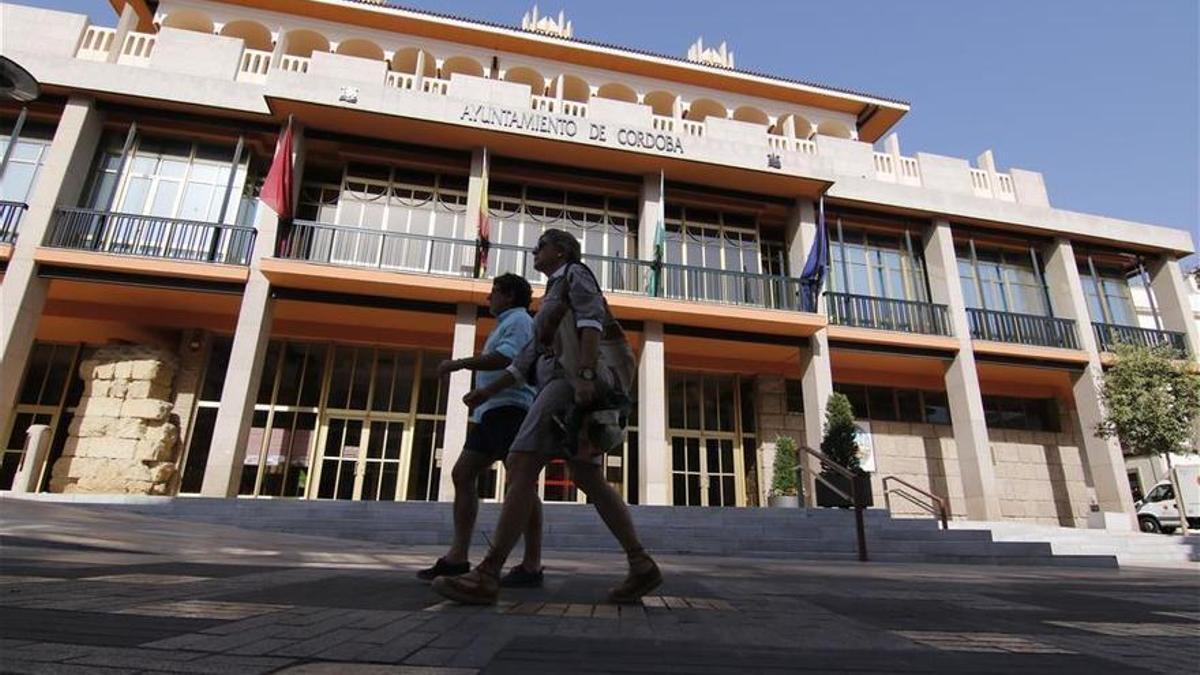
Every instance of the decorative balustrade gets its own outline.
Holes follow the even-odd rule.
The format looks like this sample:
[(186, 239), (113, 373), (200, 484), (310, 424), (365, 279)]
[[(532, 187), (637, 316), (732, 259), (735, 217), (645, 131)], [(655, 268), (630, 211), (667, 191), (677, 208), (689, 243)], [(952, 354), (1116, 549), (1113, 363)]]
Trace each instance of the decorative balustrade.
[(814, 141), (807, 139), (795, 139), (796, 149), (800, 153), (808, 155), (817, 155), (818, 153), (816, 144)]
[(874, 152), (873, 156), (876, 178), (888, 182), (896, 182), (897, 177), (894, 164), (893, 157), (889, 153)]
[(971, 337), (975, 339), (1038, 346), (1080, 349), (1074, 321), (1060, 318), (973, 308), (967, 308), (967, 316)]
[(412, 74), (404, 73), (393, 71), (388, 71), (385, 82), (388, 86), (404, 90), (411, 90), (415, 89), (416, 81), (416, 76)]
[(280, 57), (279, 69), (287, 72), (302, 73), (307, 73), (311, 62), (311, 58), (285, 54)]
[(703, 123), (690, 120), (682, 119), (680, 121), (680, 127), (684, 134), (699, 137), (704, 137), (705, 127)]
[(898, 156), (898, 173), (899, 183), (921, 186), (921, 176), (919, 164), (915, 158)]
[(985, 197), (992, 197), (992, 193), (989, 175), (987, 171), (980, 169), (970, 168), (969, 171), (973, 192), (978, 196)]
[(272, 53), (267, 51), (246, 48), (243, 52), (237, 76), (238, 81), (261, 83), (265, 81), (271, 65)]
[(81, 59), (105, 62), (112, 50), (116, 34), (115, 29), (101, 26), (88, 26), (81, 41), (76, 57)]
[(844, 293), (829, 292), (825, 294), (830, 322), (836, 325), (906, 332), (930, 335), (950, 336), (948, 309), (945, 305)]
[(447, 95), (449, 82), (438, 78), (427, 77), (422, 80), (422, 92), (437, 95)]
[(9, 201), (0, 201), (0, 243), (13, 243), (16, 239), (19, 226), (24, 213), (29, 206), (25, 203)]
[(1093, 328), (1098, 350), (1106, 352), (1114, 352), (1117, 344), (1126, 344), (1149, 347), (1167, 347), (1173, 350), (1180, 356), (1185, 356), (1189, 353), (1184, 333), (1131, 326), (1093, 322)]
[(1016, 198), (1015, 190), (1012, 177), (1007, 174), (996, 174), (996, 191), (995, 195), (998, 199), (1015, 202)]
[(671, 117), (659, 115), (652, 115), (652, 128), (657, 131), (670, 132), (674, 131), (675, 125), (675, 119)]
[(126, 35), (120, 54), (117, 59), (118, 64), (141, 66), (148, 66), (157, 38), (154, 34), (131, 32)]
[(255, 228), (77, 208), (58, 208), (46, 236), (44, 246), (135, 256), (241, 265), (248, 265), (253, 248)]

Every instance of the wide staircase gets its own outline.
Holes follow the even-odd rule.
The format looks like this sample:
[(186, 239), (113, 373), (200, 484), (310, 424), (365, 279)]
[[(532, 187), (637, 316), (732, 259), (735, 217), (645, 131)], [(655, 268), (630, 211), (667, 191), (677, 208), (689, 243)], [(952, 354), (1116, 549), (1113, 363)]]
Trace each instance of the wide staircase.
[[(452, 532), (451, 504), (432, 502), (355, 502), (211, 499), (199, 498), (62, 499), (76, 506), (267, 531), (340, 538), (394, 545), (448, 545)], [(659, 552), (719, 556), (769, 557), (820, 560), (858, 560), (854, 511), (847, 509), (786, 509), (632, 506), (632, 516), (648, 549)], [(944, 531), (934, 519), (894, 518), (883, 508), (863, 511), (867, 554), (869, 561), (1009, 565), (1117, 567), (1118, 557), (1099, 549), (1077, 552), (1056, 551), (1047, 541), (997, 541), (989, 529), (958, 529), (977, 525), (969, 522)], [(616, 544), (590, 505), (546, 504), (544, 529), (546, 550), (617, 550)], [(500, 505), (482, 503), (474, 542), (482, 546), (494, 528)]]

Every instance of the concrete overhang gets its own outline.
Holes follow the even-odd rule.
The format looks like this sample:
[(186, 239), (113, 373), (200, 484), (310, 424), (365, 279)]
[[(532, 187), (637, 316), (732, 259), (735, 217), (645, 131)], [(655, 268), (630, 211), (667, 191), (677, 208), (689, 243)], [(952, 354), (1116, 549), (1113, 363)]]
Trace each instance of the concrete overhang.
[[(359, 0), (215, 0), (227, 4), (377, 30), (383, 30), (571, 64), (768, 99), (852, 114), (858, 119), (859, 139), (875, 143), (911, 109), (907, 103), (878, 96), (748, 72), (705, 65), (667, 56), (605, 44), (541, 34), (513, 27)], [(155, 2), (151, 0), (109, 0), (118, 15), (127, 3), (133, 6), (139, 17), (139, 29), (151, 33)]]
[(180, 261), (137, 256), (127, 256), (107, 253), (40, 247), (35, 251), (34, 258), (39, 265), (79, 268), (105, 272), (142, 275), (167, 279), (186, 279), (205, 282), (244, 284), (248, 278), (249, 271), (247, 267), (217, 263)]

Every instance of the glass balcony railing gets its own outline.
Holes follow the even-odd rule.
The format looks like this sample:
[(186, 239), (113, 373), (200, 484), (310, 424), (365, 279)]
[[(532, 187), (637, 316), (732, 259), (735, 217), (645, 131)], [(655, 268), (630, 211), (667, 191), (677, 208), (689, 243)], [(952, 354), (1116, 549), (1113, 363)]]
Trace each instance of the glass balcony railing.
[(947, 336), (951, 334), (948, 317), (948, 308), (944, 305), (922, 302), (832, 292), (826, 294), (830, 322), (835, 325), (897, 331), (922, 334)]
[(77, 208), (58, 208), (43, 244), (48, 247), (177, 260), (242, 265), (248, 265), (254, 247), (255, 229), (249, 227)]
[(973, 308), (967, 308), (967, 317), (972, 339), (986, 340), (1036, 346), (1080, 349), (1074, 321), (1067, 319)]
[(1167, 347), (1173, 350), (1180, 356), (1186, 356), (1188, 352), (1185, 335), (1179, 332), (1151, 329), (1131, 326), (1093, 322), (1093, 328), (1099, 351), (1113, 352), (1117, 344), (1127, 344), (1150, 347)]
[(19, 226), (24, 213), (27, 209), (28, 205), (21, 202), (5, 201), (0, 201), (0, 243), (11, 243), (15, 242)]

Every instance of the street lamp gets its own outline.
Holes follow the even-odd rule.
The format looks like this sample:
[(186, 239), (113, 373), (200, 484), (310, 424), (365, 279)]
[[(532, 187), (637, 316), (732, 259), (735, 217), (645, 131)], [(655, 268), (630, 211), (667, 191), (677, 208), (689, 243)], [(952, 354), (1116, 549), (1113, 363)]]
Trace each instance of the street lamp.
[(27, 103), (39, 97), (40, 93), (40, 86), (30, 73), (10, 58), (0, 55), (0, 100), (9, 100), (21, 103)]

